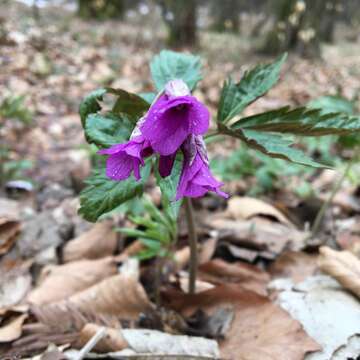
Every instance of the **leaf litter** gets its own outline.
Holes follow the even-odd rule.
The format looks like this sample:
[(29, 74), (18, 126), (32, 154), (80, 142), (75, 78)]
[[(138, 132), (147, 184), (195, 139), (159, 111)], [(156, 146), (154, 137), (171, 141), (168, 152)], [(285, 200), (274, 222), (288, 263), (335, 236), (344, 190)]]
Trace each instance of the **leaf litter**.
[[(10, 128), (5, 135), (15, 144), (14, 157), (26, 157), (37, 162), (28, 175), (42, 186), (36, 190), (35, 205), (0, 197), (0, 356), (25, 356), (51, 360), (74, 356), (91, 340), (101, 327), (105, 327), (106, 335), (86, 357), (166, 359), (170, 343), (178, 344), (181, 335), (182, 350), (188, 359), (203, 357), (231, 359), (290, 359), (341, 360), (359, 356), (359, 288), (357, 272), (360, 243), (356, 217), (359, 212), (356, 189), (348, 187), (340, 192), (333, 203), (343, 218), (334, 225), (331, 219), (326, 223), (326, 243), (334, 245), (329, 239), (334, 236), (340, 248), (349, 250), (358, 257), (324, 248), (320, 250), (309, 243), (303, 215), (295, 214), (300, 224), (279, 206), (275, 206), (278, 194), (270, 194), (275, 198), (258, 200), (243, 193), (255, 183), (252, 179), (233, 181), (235, 195), (226, 206), (210, 197), (196, 203), (202, 212), (198, 230), (202, 247), (199, 280), (205, 284), (196, 295), (187, 295), (181, 282), (187, 275), (178, 271), (186, 269), (189, 261), (189, 249), (182, 241), (187, 238), (186, 227), (180, 226), (180, 244), (175, 253), (176, 266), (172, 267), (173, 276), (164, 282), (161, 290), (164, 306), (161, 310), (155, 308), (149, 286), (138, 273), (148, 272), (148, 263), (136, 271), (118, 273), (120, 264), (139, 252), (143, 246), (138, 240), (128, 239), (124, 250), (113, 228), (119, 221), (118, 217), (91, 227), (76, 216), (76, 196), (90, 168), (89, 154), (78, 146), (85, 146), (77, 113), (78, 101), (85, 93), (103, 84), (126, 88), (135, 92), (151, 89), (144, 81), (148, 70), (145, 64), (157, 48), (156, 42), (147, 40), (142, 30), (129, 24), (119, 27), (119, 39), (129, 39), (119, 49), (104, 35), (113, 24), (99, 24), (99, 33), (88, 39), (89, 25), (81, 21), (63, 31), (56, 22), (42, 27), (32, 24), (32, 31), (24, 33), (10, 17), (5, 20), (11, 30), (3, 54), (13, 60), (1, 62), (0, 83), (15, 93), (27, 93), (29, 107), (35, 111), (36, 125), (23, 135), (20, 143)], [(273, 90), (269, 99), (262, 99), (246, 111), (246, 115), (286, 103), (297, 104), (339, 87), (351, 98), (359, 86), (356, 77), (343, 70), (356, 64), (353, 57), (330, 56), (328, 63), (319, 65), (295, 58), (290, 72), (286, 72), (283, 83)], [(202, 88), (197, 91), (200, 98), (214, 106), (225, 68), (240, 75), (244, 69), (229, 60), (219, 61), (215, 57), (208, 65)], [(327, 194), (334, 179), (334, 171), (328, 179), (318, 176), (314, 181), (314, 188), (321, 191), (320, 200)], [(231, 153), (234, 143), (209, 144), (214, 154), (225, 155)], [(121, 54), (117, 62), (109, 66), (111, 55), (115, 51)], [(290, 195), (285, 185), (282, 199)], [(222, 45), (212, 42), (211, 51)], [(74, 39), (80, 33), (81, 47)], [(322, 270), (333, 278), (319, 276)], [(212, 351), (201, 352), (201, 344)], [(138, 45), (129, 47), (134, 38)], [(354, 216), (350, 225), (348, 216)], [(19, 8), (20, 17), (25, 9)]]

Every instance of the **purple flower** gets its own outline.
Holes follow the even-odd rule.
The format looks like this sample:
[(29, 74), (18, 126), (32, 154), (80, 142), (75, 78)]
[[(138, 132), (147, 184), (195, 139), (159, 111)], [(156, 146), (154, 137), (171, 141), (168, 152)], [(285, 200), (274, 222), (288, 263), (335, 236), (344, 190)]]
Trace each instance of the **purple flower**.
[(161, 155), (167, 156), (173, 154), (177, 151), (188, 136), (192, 134), (197, 135), (203, 134), (208, 130), (209, 124), (209, 113), (206, 107), (193, 96), (191, 96), (189, 89), (182, 80), (175, 80), (170, 82), (165, 86), (165, 91), (151, 107), (143, 123), (140, 128), (143, 135), (150, 143), (152, 148)]
[(215, 192), (219, 195), (227, 198), (229, 195), (219, 189), (224, 184), (217, 181), (210, 172), (206, 149), (202, 137), (198, 136), (190, 136), (184, 144), (183, 148), (184, 156), (184, 163), (177, 191), (176, 200), (178, 200), (185, 196), (190, 197), (200, 197), (204, 195), (209, 191)]
[(106, 164), (106, 175), (111, 179), (120, 181), (128, 178), (131, 174), (133, 172), (136, 179), (140, 181), (140, 166), (144, 166), (144, 158), (152, 154), (152, 150), (149, 142), (141, 134), (132, 138), (127, 142), (123, 144), (118, 144), (106, 149), (100, 150), (98, 153), (102, 155), (109, 155)]

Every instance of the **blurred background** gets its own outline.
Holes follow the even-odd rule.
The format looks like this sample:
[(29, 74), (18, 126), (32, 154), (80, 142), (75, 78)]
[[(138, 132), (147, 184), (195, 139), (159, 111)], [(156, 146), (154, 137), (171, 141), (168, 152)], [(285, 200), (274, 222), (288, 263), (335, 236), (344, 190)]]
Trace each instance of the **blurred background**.
[[(288, 51), (290, 56), (284, 68), (282, 79), (278, 86), (248, 109), (247, 113), (263, 111), (284, 105), (306, 105), (310, 101), (325, 95), (337, 95), (346, 102), (348, 112), (357, 112), (360, 83), (360, 0), (184, 0), (0, 0), (0, 117), (1, 145), (0, 190), (11, 192), (22, 184), (8, 185), (9, 181), (24, 179), (40, 190), (58, 183), (60, 199), (69, 193), (76, 193), (82, 188), (82, 181), (90, 172), (94, 149), (85, 144), (77, 111), (80, 101), (88, 92), (101, 86), (110, 86), (136, 92), (152, 90), (148, 64), (152, 56), (164, 48), (182, 49), (201, 55), (205, 66), (204, 78), (195, 94), (214, 111), (217, 105), (222, 82), (231, 74), (237, 82), (245, 70), (260, 62), (270, 61), (280, 53)], [(313, 191), (306, 176), (312, 177), (314, 171), (294, 165), (286, 165), (280, 160), (268, 159), (229, 140), (224, 147), (213, 145), (213, 169), (218, 176), (229, 183), (236, 181), (235, 191), (242, 193), (263, 193), (287, 186), (295, 187), (301, 196), (307, 196)], [(319, 140), (310, 139), (302, 144), (313, 156), (334, 166), (341, 165), (349, 150), (338, 142), (334, 145), (333, 138), (326, 137)]]

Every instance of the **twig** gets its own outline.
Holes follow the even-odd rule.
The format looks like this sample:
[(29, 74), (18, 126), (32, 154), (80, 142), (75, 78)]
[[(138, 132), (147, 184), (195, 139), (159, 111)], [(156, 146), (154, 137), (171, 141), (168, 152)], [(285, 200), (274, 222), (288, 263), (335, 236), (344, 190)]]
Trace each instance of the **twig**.
[(95, 346), (105, 335), (106, 331), (106, 329), (105, 327), (101, 327), (96, 333), (85, 345), (78, 354), (75, 360), (82, 360)]
[(194, 295), (195, 291), (195, 286), (197, 270), (197, 251), (198, 253), (197, 245), (198, 241), (197, 240), (197, 235), (195, 226), (195, 222), (193, 209), (192, 202), (190, 198), (186, 197), (184, 201), (185, 205), (185, 209), (186, 217), (188, 228), (188, 234), (190, 249), (189, 277), (189, 293)]

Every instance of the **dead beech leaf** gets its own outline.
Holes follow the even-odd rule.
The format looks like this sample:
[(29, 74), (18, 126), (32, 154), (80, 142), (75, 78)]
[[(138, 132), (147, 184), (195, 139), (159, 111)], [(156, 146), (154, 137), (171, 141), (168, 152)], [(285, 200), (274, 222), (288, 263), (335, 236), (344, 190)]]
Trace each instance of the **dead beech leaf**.
[(0, 255), (6, 254), (10, 249), (13, 245), (16, 239), (17, 234), (20, 232), (21, 226), (20, 222), (16, 221), (12, 221), (10, 220), (5, 222), (3, 218), (3, 222), (0, 226)]
[(320, 248), (319, 266), (322, 271), (330, 275), (338, 281), (343, 287), (351, 292), (360, 298), (360, 260), (356, 256), (351, 253), (347, 251), (336, 251), (326, 246)]
[(303, 360), (306, 353), (319, 350), (320, 346), (306, 334), (299, 322), (293, 318), (285, 311), (265, 297), (248, 290), (231, 285), (221, 285), (213, 289), (197, 294), (191, 295), (172, 291), (164, 294), (170, 307), (186, 315), (194, 314), (196, 310), (200, 309), (207, 312), (213, 312), (220, 307), (233, 304), (235, 311), (235, 316), (228, 332), (225, 336), (225, 340), (220, 343), (221, 354), (223, 359), (250, 360), (277, 360), (282, 359)]
[(63, 249), (63, 256), (64, 262), (68, 262), (83, 259), (96, 259), (111, 255), (115, 252), (117, 245), (117, 235), (113, 229), (114, 226), (112, 221), (102, 221), (104, 222), (97, 223), (88, 231), (82, 234), (76, 238), (68, 242)]
[(75, 294), (66, 299), (59, 302), (47, 305), (51, 308), (51, 306), (66, 306), (66, 304), (73, 305), (84, 313), (92, 313), (104, 315), (113, 315), (123, 319), (137, 319), (140, 313), (152, 310), (153, 306), (149, 300), (145, 291), (135, 276), (131, 276), (124, 274), (118, 274), (108, 278), (93, 286)]
[(271, 260), (275, 258), (286, 249), (297, 251), (304, 247), (309, 234), (286, 225), (257, 217), (251, 220), (230, 220), (219, 218), (209, 218), (206, 225), (217, 231), (217, 235), (220, 243), (230, 243), (239, 247), (258, 252), (258, 256)]
[(7, 309), (12, 306), (20, 302), (26, 295), (31, 288), (32, 277), (31, 277), (29, 268), (30, 268), (32, 261), (27, 261), (23, 262), (17, 261), (5, 260), (1, 262), (0, 269), (0, 309), (6, 308)]
[(255, 216), (265, 216), (274, 218), (278, 221), (293, 227), (294, 226), (286, 217), (286, 216), (273, 206), (261, 200), (255, 198), (247, 197), (242, 197), (236, 196), (231, 198), (228, 202), (228, 207), (226, 213), (231, 217), (235, 219), (249, 219)]
[(97, 260), (84, 260), (68, 263), (63, 265), (55, 266), (51, 265), (44, 268), (41, 274), (39, 286), (30, 292), (27, 299), (30, 303), (40, 305), (55, 302), (66, 298), (93, 285), (106, 278), (117, 273), (117, 265), (112, 256)]
[(271, 275), (277, 278), (291, 278), (295, 284), (304, 280), (308, 277), (314, 275), (318, 269), (317, 260), (317, 255), (312, 255), (301, 252), (291, 251), (287, 251), (280, 255), (270, 267), (269, 271)]
[[(129, 347), (127, 342), (122, 335), (121, 329), (111, 328), (107, 327), (105, 331), (105, 336), (97, 343), (93, 349), (96, 352), (105, 353), (114, 351), (118, 351)], [(84, 326), (79, 335), (78, 340), (74, 346), (76, 348), (81, 349), (98, 331), (101, 327), (100, 325), (89, 323)]]
[(23, 314), (18, 316), (12, 320), (7, 324), (1, 327), (0, 328), (0, 343), (10, 342), (15, 340), (19, 338), (21, 336), (22, 332), (22, 327), (24, 322), (28, 316), (27, 314)]
[(231, 264), (219, 259), (216, 259), (203, 264), (199, 268), (199, 278), (205, 281), (218, 285), (226, 283), (235, 283), (246, 289), (251, 290), (262, 295), (267, 295), (266, 286), (270, 279), (269, 275), (255, 266), (241, 262), (233, 263)]

